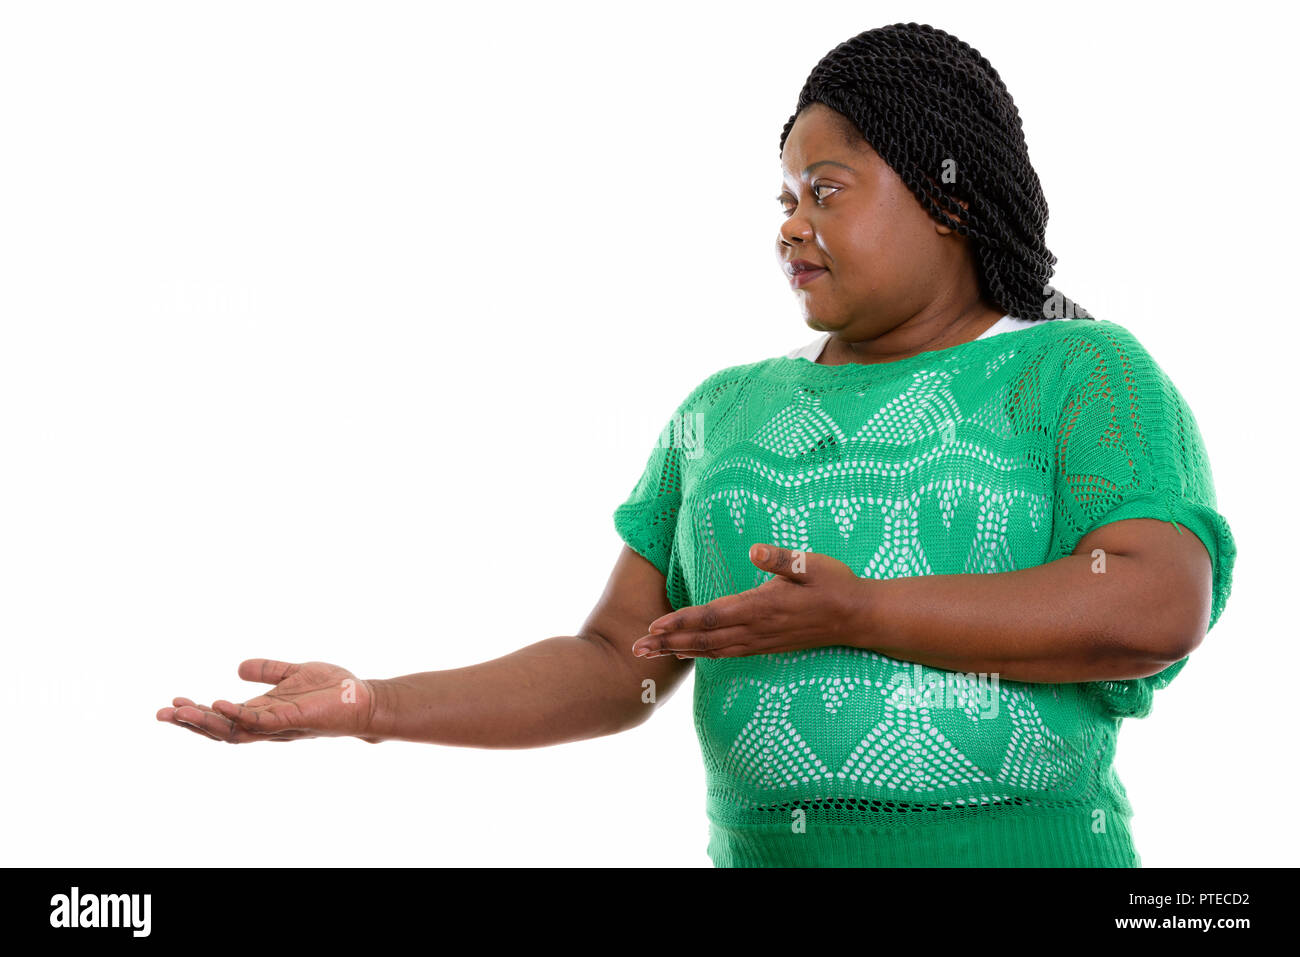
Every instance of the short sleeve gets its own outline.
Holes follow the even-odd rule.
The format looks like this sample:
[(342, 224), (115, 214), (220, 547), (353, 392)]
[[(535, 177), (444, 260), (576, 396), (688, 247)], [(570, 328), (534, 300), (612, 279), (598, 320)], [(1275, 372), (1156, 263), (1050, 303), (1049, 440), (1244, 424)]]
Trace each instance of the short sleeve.
[(683, 494), (684, 465), (700, 448), (702, 415), (691, 407), (693, 393), (678, 408), (663, 428), (640, 476), (627, 499), (614, 510), (613, 519), (617, 532), (626, 544), (649, 561), (665, 576), (670, 603), (675, 608), (690, 604), (685, 597), (685, 584), (675, 550), (677, 522)]
[[(1213, 587), (1209, 629), (1219, 620), (1230, 592), (1237, 549), (1230, 527), (1218, 508), (1209, 457), (1196, 420), (1179, 390), (1132, 334), (1116, 323), (1090, 320), (1086, 331), (1063, 338), (1056, 406), (1053, 534), (1049, 554), (1058, 558), (1070, 554), (1084, 536), (1100, 526), (1127, 519), (1149, 518), (1173, 522), (1182, 534), (1195, 534), (1206, 547), (1212, 565)], [(1154, 691), (1165, 687), (1189, 660), (1184, 658), (1158, 673), (1141, 679), (1084, 683), (1087, 690), (1119, 717), (1141, 717), (1149, 713)]]

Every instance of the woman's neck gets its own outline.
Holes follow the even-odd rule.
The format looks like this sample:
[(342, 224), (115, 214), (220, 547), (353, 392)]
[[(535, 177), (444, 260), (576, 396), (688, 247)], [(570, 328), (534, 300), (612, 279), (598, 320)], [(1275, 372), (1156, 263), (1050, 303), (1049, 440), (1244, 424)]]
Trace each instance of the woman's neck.
[(922, 352), (940, 350), (976, 339), (999, 321), (1005, 313), (981, 302), (975, 309), (955, 318), (946, 320), (939, 317), (921, 318), (915, 317), (874, 337), (856, 341), (848, 341), (833, 331), (816, 363), (824, 365), (837, 365), (849, 363), (871, 364), (889, 362), (907, 358)]

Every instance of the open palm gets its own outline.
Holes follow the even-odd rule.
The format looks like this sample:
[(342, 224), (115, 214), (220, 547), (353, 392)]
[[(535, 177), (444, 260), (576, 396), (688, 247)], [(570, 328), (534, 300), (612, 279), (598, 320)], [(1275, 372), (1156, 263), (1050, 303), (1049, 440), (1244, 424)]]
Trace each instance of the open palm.
[(372, 713), (374, 701), (369, 684), (339, 666), (321, 662), (295, 664), (265, 659), (249, 659), (240, 664), (238, 674), (241, 679), (275, 684), (270, 690), (241, 704), (219, 699), (208, 708), (185, 698), (174, 698), (172, 707), (158, 710), (157, 719), (177, 724), (213, 739), (233, 743), (270, 740), (287, 741), (307, 737), (356, 735), (372, 743), (381, 739), (364, 736)]

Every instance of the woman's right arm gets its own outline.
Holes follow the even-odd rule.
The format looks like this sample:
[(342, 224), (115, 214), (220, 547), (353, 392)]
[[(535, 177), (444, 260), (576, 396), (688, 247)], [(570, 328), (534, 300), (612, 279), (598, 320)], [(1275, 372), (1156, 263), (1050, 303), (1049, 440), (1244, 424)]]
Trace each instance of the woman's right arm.
[(625, 544), (598, 602), (576, 635), (548, 638), (501, 657), (467, 667), (373, 680), (356, 679), (343, 669), (317, 662), (294, 666), (257, 660), (241, 665), (241, 678), (276, 682), (276, 688), (241, 705), (218, 699), (209, 710), (180, 697), (156, 716), (217, 739), (239, 743), (255, 740), (289, 740), (313, 736), (356, 736), (368, 741), (397, 740), (486, 748), (524, 748), (546, 746), (616, 733), (640, 724), (674, 690), (693, 663), (671, 657), (647, 659), (632, 656), (631, 647), (653, 620), (670, 612), (663, 573)]
[[(486, 748), (524, 748), (551, 745), (617, 733), (640, 724), (671, 693), (692, 665), (676, 658), (647, 660), (632, 656), (631, 645), (646, 633), (650, 622), (672, 610), (667, 601), (665, 577), (648, 561), (625, 544), (599, 601), (575, 636), (548, 638), (496, 659), (459, 669), (428, 672), (369, 682), (374, 689), (375, 707), (368, 735), (378, 738)], [(646, 679), (652, 680), (653, 695), (647, 695)]]

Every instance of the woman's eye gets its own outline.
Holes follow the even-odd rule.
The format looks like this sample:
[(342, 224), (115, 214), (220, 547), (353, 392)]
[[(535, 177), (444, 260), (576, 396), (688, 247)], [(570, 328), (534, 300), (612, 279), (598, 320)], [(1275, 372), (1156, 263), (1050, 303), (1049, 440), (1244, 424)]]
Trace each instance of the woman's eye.
[[(793, 212), (793, 207), (797, 205), (797, 201), (792, 197), (787, 194), (781, 194), (777, 199), (785, 213), (789, 214)], [(811, 188), (815, 201), (819, 207), (822, 205), (822, 197), (817, 191), (823, 189), (837, 189), (839, 188), (828, 184), (817, 184)]]

